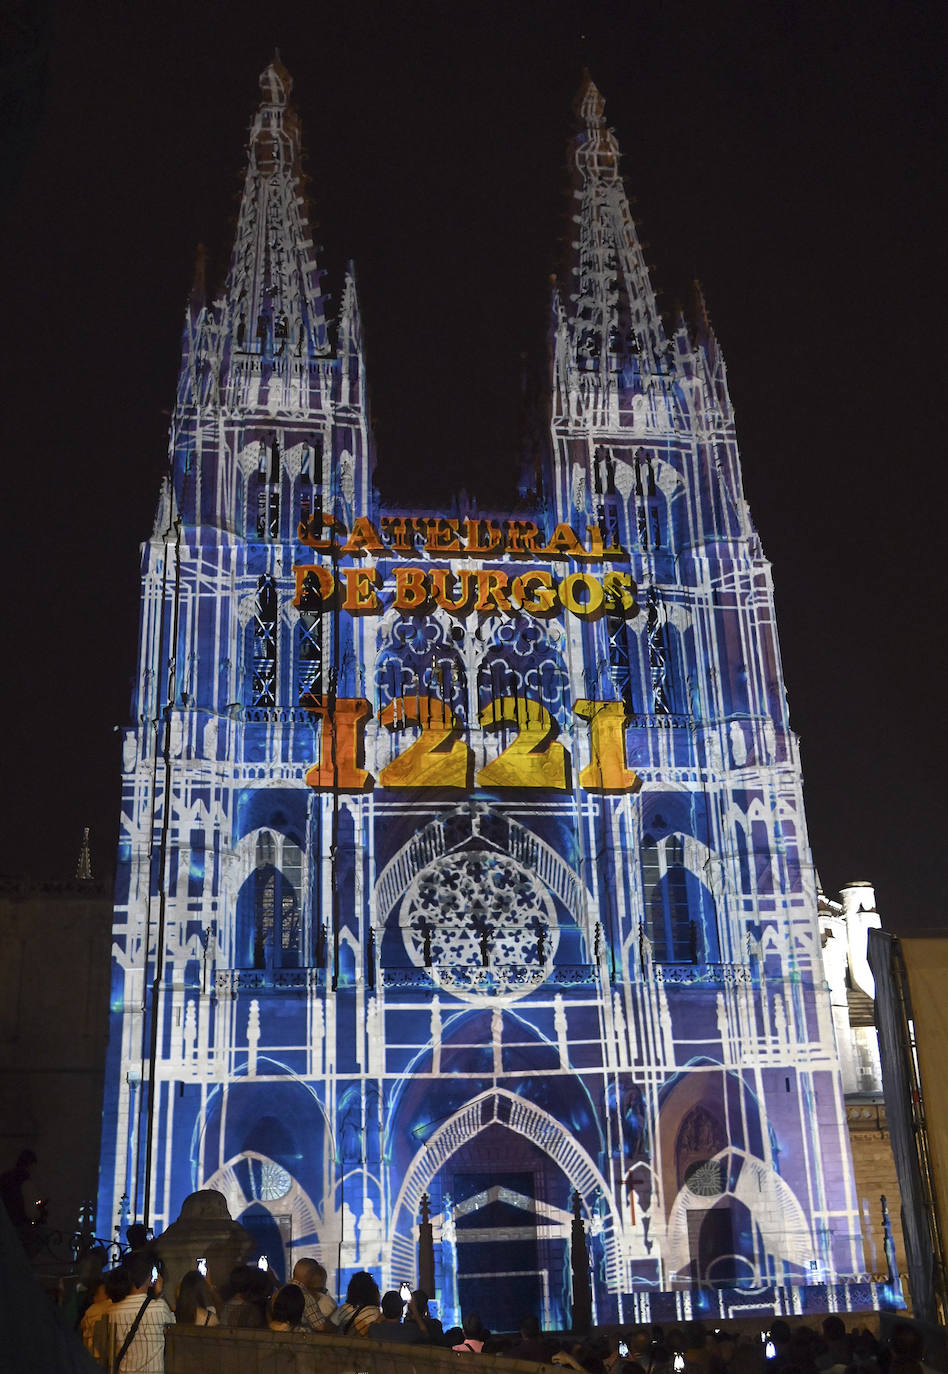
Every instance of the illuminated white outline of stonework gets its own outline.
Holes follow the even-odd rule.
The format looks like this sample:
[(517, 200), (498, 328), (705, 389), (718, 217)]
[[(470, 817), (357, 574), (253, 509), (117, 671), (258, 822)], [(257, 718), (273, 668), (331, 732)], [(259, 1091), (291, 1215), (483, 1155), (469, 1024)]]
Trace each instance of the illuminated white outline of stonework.
[[(611, 1191), (588, 1154), (559, 1122), (543, 1109), (505, 1089), (494, 1087), (480, 1093), (439, 1127), (421, 1147), (408, 1168), (391, 1213), (394, 1227), (392, 1263), (394, 1271), (398, 1259), (415, 1263), (410, 1236), (405, 1238), (397, 1227), (402, 1206), (409, 1210), (413, 1229), (417, 1224), (421, 1196), (437, 1173), (458, 1149), (467, 1144), (489, 1125), (499, 1124), (520, 1134), (543, 1151), (560, 1169), (588, 1205), (597, 1190), (608, 1207), (612, 1225), (607, 1231), (607, 1280), (617, 1281), (622, 1272), (620, 1236), (623, 1227)], [(510, 1119), (505, 1121), (497, 1114), (500, 1099), (511, 1105)], [(407, 1239), (409, 1247), (405, 1255), (396, 1257), (394, 1250)], [(493, 1113), (484, 1120), (483, 1107), (490, 1101)], [(458, 1135), (468, 1121), (474, 1128)], [(449, 1146), (444, 1145), (449, 1135), (456, 1137)], [(536, 1129), (541, 1122), (546, 1132)], [(551, 1148), (552, 1144), (567, 1148)], [(577, 1166), (573, 1172), (570, 1161)]]
[[(507, 827), (514, 844), (505, 850), (489, 842), (489, 847), (514, 859), (535, 875), (563, 904), (582, 931), (585, 923), (585, 907), (589, 897), (576, 873), (549, 844), (512, 818), (501, 813), (494, 813)], [(388, 863), (375, 884), (377, 925), (381, 926), (397, 903), (401, 901), (414, 878), (435, 860), (459, 850), (466, 840), (450, 848), (444, 843), (444, 822), (436, 819), (414, 834)], [(472, 811), (470, 838), (479, 836), (479, 817), (490, 813), (490, 807)]]
[[(436, 963), (430, 970), (431, 977), (438, 987), (462, 1001), (478, 1005), (498, 997), (506, 1004), (535, 992), (550, 976), (559, 939), (555, 911), (548, 887), (538, 879), (535, 886), (539, 900), (545, 908), (543, 915), (548, 944), (543, 962), (528, 967), (534, 975), (533, 981), (526, 980), (520, 985), (506, 983), (502, 966), (492, 968), (496, 986), (491, 991), (481, 990), (476, 983), (467, 985), (452, 979), (453, 967), (439, 969)], [(535, 879), (536, 874), (506, 852), (493, 846), (487, 851), (456, 849), (435, 859), (415, 874), (401, 901), (398, 920), (406, 953), (416, 967), (424, 967), (423, 951), (413, 938), (419, 929), (411, 923), (411, 904), (418, 899), (418, 883), (426, 873), (432, 881), (441, 864), (454, 859), (493, 853), (512, 864), (530, 879)], [(463, 971), (470, 971), (475, 977), (479, 971), (477, 965), (466, 965)], [(529, 935), (532, 931), (524, 920), (517, 929)], [(476, 936), (467, 930), (469, 941), (476, 948)], [(505, 928), (504, 934), (509, 934), (509, 928)]]
[[(802, 1207), (786, 1180), (756, 1157), (729, 1144), (712, 1157), (712, 1161), (724, 1161), (728, 1155), (738, 1156), (746, 1162), (736, 1187), (711, 1198), (695, 1194), (686, 1184), (679, 1191), (672, 1206), (666, 1233), (667, 1242), (666, 1269), (669, 1279), (692, 1260), (686, 1218), (687, 1211), (710, 1211), (723, 1198), (733, 1197), (747, 1206), (768, 1252), (784, 1262), (800, 1265), (805, 1271), (815, 1256), (812, 1236)], [(777, 1226), (766, 1219), (768, 1208), (774, 1201), (778, 1202), (783, 1225)], [(790, 1226), (791, 1218), (797, 1225)]]

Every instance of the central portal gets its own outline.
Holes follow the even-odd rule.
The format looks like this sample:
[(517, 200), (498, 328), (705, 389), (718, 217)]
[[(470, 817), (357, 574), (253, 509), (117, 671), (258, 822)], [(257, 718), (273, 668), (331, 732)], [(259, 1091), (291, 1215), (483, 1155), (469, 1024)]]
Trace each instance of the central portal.
[(446, 1319), (459, 1321), (475, 1310), (492, 1332), (517, 1331), (525, 1314), (535, 1314), (544, 1327), (569, 1327), (571, 1309), (570, 1274), (568, 1247), (571, 1186), (566, 1176), (544, 1151), (515, 1131), (495, 1121), (453, 1153), (433, 1180), (429, 1189), (434, 1211), (442, 1219), (439, 1286)]

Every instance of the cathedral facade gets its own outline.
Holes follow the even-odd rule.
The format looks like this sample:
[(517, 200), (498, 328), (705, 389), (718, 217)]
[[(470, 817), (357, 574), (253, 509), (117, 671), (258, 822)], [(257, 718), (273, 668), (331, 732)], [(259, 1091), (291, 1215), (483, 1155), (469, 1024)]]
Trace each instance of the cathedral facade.
[(302, 189), (299, 130), (285, 70), (276, 62), (263, 73), (229, 275), (218, 299), (190, 301), (171, 437), (172, 467), (143, 556), (139, 668), (131, 724), (126, 733), (98, 1230), (141, 1218), (162, 1231), (194, 1189), (218, 1188), (280, 1274), (301, 1254), (318, 1254), (339, 1291), (356, 1268), (372, 1269), (383, 1288), (416, 1278), (420, 1222), (431, 1218), (435, 1287), (444, 1325), (479, 1307), (498, 1329), (532, 1309), (546, 1325), (570, 1325), (573, 1214), (585, 1231), (595, 1321), (852, 1305), (874, 1296), (854, 1283), (864, 1266), (833, 1015), (825, 983), (796, 742), (788, 723), (769, 570), (746, 503), (723, 358), (705, 315), (667, 328), (659, 314), (597, 88), (585, 85), (572, 157), (576, 243), (555, 298), (549, 441), (515, 515), (383, 510), (375, 493), (358, 302), (350, 274), (336, 319), (328, 319)]

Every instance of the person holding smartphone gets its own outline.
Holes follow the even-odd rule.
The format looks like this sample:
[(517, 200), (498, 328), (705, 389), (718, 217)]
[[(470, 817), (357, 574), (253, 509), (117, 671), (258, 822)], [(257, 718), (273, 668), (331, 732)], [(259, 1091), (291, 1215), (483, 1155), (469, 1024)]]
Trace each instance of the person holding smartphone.
[(114, 1374), (164, 1374), (164, 1348), (165, 1328), (174, 1323), (175, 1318), (161, 1294), (163, 1285), (160, 1264), (150, 1252), (143, 1250), (130, 1253), (125, 1263), (131, 1290), (127, 1297), (113, 1304), (108, 1314), (111, 1330), (111, 1340), (115, 1355)]

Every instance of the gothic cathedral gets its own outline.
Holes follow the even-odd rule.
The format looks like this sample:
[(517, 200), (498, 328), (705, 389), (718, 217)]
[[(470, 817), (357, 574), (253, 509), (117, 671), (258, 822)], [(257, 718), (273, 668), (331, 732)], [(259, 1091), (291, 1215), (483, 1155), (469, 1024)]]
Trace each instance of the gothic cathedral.
[(300, 129), (278, 61), (263, 72), (229, 274), (217, 299), (189, 303), (171, 435), (171, 469), (143, 555), (139, 669), (124, 749), (111, 1020), (98, 1221), (102, 1234), (136, 1217), (164, 1230), (193, 1190), (218, 1189), (279, 1275), (306, 1253), (320, 1257), (337, 1292), (356, 1269), (371, 1269), (383, 1289), (417, 1277), (419, 1224), (430, 1217), (435, 1291), (445, 1327), (479, 1307), (497, 1330), (533, 1310), (546, 1326), (570, 1326), (574, 1218), (583, 1223), (595, 1321), (869, 1305), (836, 1044), (823, 970), (796, 741), (788, 724), (769, 570), (745, 500), (724, 362), (708, 321), (662, 323), (619, 171), (619, 151), (595, 85), (585, 84), (572, 153), (575, 244), (554, 300), (550, 432), (515, 514), (381, 510), (375, 488), (355, 278), (346, 277), (337, 318), (328, 319), (301, 185)]

